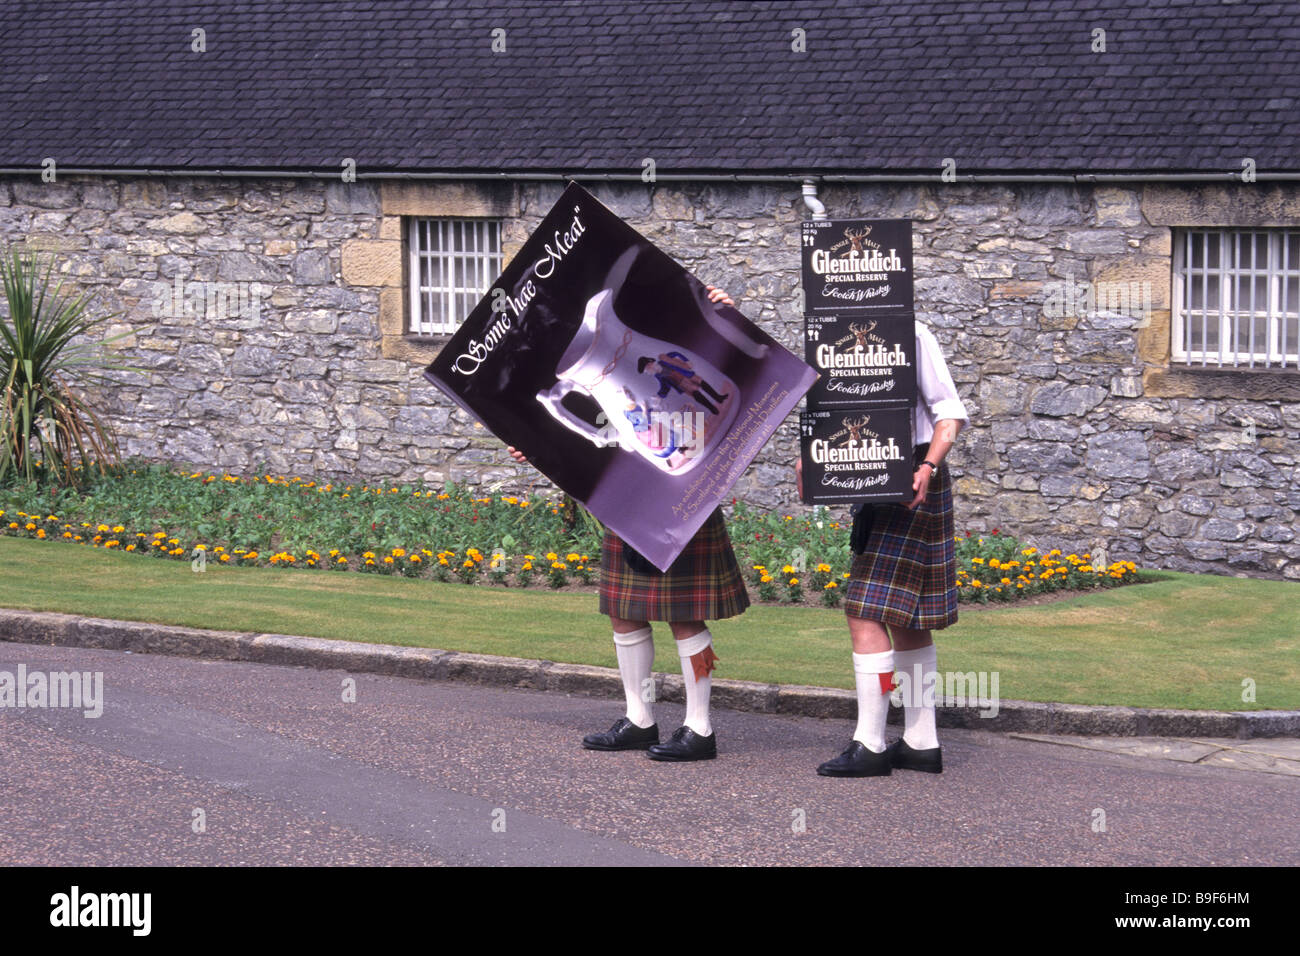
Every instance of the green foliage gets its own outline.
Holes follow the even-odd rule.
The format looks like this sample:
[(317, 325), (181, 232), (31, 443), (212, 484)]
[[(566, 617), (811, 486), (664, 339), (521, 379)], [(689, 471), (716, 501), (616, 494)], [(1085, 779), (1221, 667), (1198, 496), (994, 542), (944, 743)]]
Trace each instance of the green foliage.
[(3, 284), (6, 314), (0, 317), (0, 374), (3, 378), (3, 399), (0, 403), (0, 481), (18, 476), (29, 483), (39, 479), (68, 486), (79, 485), (91, 465), (104, 473), (117, 467), (117, 443), (97, 414), (73, 391), (73, 384), (101, 384), (106, 380), (103, 369), (144, 370), (112, 361), (101, 347), (131, 332), (96, 340), (93, 335), (112, 315), (92, 316), (86, 296), (64, 293), (62, 278), (51, 288), (52, 256), (42, 274), (36, 254), (9, 248), (0, 253), (0, 280)]
[[(339, 485), (264, 474), (241, 476), (178, 471), (158, 464), (128, 463), (120, 475), (90, 473), (81, 491), (24, 479), (0, 487), (0, 533), (74, 541), (189, 561), (200, 547), (208, 560), (226, 564), (322, 568), (522, 587), (544, 582), (554, 589), (593, 582), (593, 556), (598, 567), (603, 527), (577, 504), (567, 512), (562, 499), (493, 496), (450, 483), (439, 493), (420, 484)], [(838, 604), (851, 566), (847, 526), (822, 508), (803, 515), (758, 512), (737, 501), (728, 527), (742, 572), (762, 602)], [(997, 530), (956, 540), (959, 600), (983, 603), (1012, 600), (1055, 590), (1107, 587), (1136, 580), (1137, 568), (1126, 561), (1093, 570), (1086, 555), (1041, 554)]]

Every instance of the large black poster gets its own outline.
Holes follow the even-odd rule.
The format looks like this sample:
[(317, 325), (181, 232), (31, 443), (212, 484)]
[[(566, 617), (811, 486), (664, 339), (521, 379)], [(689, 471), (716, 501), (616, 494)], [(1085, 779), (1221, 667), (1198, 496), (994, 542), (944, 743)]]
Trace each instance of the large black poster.
[(801, 228), (802, 275), (806, 314), (849, 312), (907, 312), (913, 309), (913, 268), (911, 220), (805, 220)]
[(910, 499), (912, 477), (911, 408), (895, 405), (853, 409), (811, 409), (801, 413), (801, 441), (804, 499), (809, 504), (853, 503), (872, 500), (897, 501), (902, 497)]
[(903, 403), (910, 407), (916, 396), (916, 338), (914, 317), (910, 312), (902, 314), (820, 314), (807, 316), (805, 324), (805, 360), (822, 375), (807, 395), (809, 408), (829, 408)]
[(503, 441), (520, 449), (540, 471), (660, 568), (666, 570), (815, 380), (817, 373), (733, 308), (710, 302), (703, 284), (576, 184), (571, 184), (424, 375)]

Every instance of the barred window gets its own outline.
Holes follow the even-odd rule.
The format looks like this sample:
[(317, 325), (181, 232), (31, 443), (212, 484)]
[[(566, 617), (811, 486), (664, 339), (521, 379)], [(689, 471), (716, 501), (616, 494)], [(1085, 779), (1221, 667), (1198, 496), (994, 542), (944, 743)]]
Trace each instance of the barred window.
[(455, 331), (481, 299), (501, 271), (503, 264), (499, 221), (482, 219), (413, 219), (409, 221), (408, 243), (410, 262), (410, 331), (427, 335), (449, 334)]
[(1174, 275), (1171, 356), (1190, 365), (1278, 368), (1300, 368), (1300, 232), (1283, 229), (1182, 229), (1173, 231)]

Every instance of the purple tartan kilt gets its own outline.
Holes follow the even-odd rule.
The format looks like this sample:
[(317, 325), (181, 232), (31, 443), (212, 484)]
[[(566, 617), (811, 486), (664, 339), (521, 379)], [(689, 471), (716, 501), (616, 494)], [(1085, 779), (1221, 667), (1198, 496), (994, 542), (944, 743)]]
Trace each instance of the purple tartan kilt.
[(603, 540), (599, 594), (599, 613), (635, 621), (703, 621), (723, 619), (740, 614), (749, 606), (750, 600), (727, 531), (724, 516), (719, 508), (706, 520), (667, 572), (641, 573), (629, 567), (624, 558), (624, 541), (608, 529)]
[[(957, 621), (957, 592), (952, 495), (949, 469), (944, 462), (932, 478), (928, 496), (913, 512), (897, 502), (874, 506), (871, 531), (862, 555), (855, 555), (844, 597), (846, 612), (852, 616), (918, 630), (946, 628)], [(928, 449), (928, 445), (918, 447), (915, 460), (918, 465)]]

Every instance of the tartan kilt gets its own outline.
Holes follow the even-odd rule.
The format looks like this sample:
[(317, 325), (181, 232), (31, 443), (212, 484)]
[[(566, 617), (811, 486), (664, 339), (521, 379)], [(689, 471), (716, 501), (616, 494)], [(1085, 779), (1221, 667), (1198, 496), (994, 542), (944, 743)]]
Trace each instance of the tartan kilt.
[(718, 508), (705, 522), (666, 572), (641, 573), (631, 568), (624, 559), (625, 543), (615, 534), (607, 529), (602, 547), (599, 604), (600, 613), (634, 621), (706, 621), (731, 617), (742, 613), (751, 603), (731, 544), (722, 512)]
[[(950, 475), (946, 463), (942, 463), (932, 479), (927, 497), (913, 512), (900, 503), (877, 504), (872, 508), (871, 529), (863, 553), (855, 556), (843, 598), (847, 615), (919, 630), (946, 628), (957, 621), (957, 592), (954, 538), (955, 534)], [(928, 444), (917, 447), (914, 461), (918, 466), (928, 450)]]

